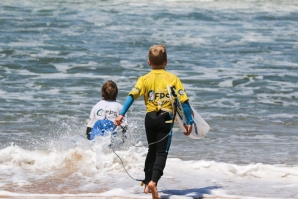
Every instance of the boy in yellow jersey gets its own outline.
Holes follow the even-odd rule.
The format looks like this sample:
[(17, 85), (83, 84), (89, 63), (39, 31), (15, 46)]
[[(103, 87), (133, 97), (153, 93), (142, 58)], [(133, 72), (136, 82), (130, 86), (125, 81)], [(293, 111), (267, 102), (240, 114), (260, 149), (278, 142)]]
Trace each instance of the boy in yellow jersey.
[(128, 95), (124, 104), (123, 108), (120, 112), (119, 116), (114, 120), (114, 125), (118, 126), (122, 123), (122, 119), (134, 100), (143, 95), (146, 108), (145, 125), (146, 135), (149, 147), (144, 166), (145, 178), (142, 182), (146, 185), (144, 192), (147, 193), (152, 192), (152, 199), (160, 199), (156, 186), (160, 178), (163, 174), (163, 171), (165, 166), (169, 148), (171, 143), (172, 133), (172, 123), (166, 123), (166, 121), (172, 120), (173, 108), (169, 99), (169, 93), (168, 95), (167, 85), (174, 87), (177, 92), (177, 96), (181, 103), (187, 119), (187, 125), (185, 125), (186, 132), (184, 132), (185, 136), (191, 134), (193, 119), (191, 115), (191, 110), (186, 93), (182, 84), (178, 77), (175, 75), (166, 71), (165, 68), (167, 64), (167, 55), (165, 45), (155, 45), (150, 48), (148, 56), (148, 63), (153, 69), (145, 75), (140, 77), (135, 85)]

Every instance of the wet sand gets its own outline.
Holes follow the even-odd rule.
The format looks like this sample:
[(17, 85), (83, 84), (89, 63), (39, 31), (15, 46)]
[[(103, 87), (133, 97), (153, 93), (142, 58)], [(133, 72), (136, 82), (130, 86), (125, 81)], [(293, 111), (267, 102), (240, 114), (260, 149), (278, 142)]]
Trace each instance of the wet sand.
[[(77, 196), (70, 196), (72, 197), (64, 196), (21, 196), (6, 196), (0, 195), (0, 198), (15, 199), (133, 199), (136, 197), (130, 196), (125, 196), (121, 197), (117, 196), (92, 196), (88, 197), (84, 196), (85, 197)], [(165, 195), (167, 196), (161, 196), (160, 195), (161, 199), (169, 199), (169, 197), (172, 199), (240, 199), (237, 197), (230, 197), (232, 196), (226, 197), (211, 196), (195, 197), (195, 198), (191, 196), (188, 197), (184, 196), (171, 196)], [(147, 194), (149, 195), (139, 196), (136, 198), (146, 199), (150, 199), (152, 198), (151, 195)]]

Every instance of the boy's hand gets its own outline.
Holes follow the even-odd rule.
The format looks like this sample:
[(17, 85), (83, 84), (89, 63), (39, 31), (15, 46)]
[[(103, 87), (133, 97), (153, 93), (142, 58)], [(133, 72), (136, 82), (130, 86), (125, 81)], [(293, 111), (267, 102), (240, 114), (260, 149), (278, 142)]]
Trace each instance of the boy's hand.
[(185, 135), (187, 136), (191, 134), (192, 129), (192, 125), (187, 125), (185, 124), (184, 126), (186, 130), (186, 132), (184, 132), (184, 136)]
[(125, 117), (123, 115), (119, 115), (114, 121), (114, 125), (117, 126), (121, 125), (123, 117)]

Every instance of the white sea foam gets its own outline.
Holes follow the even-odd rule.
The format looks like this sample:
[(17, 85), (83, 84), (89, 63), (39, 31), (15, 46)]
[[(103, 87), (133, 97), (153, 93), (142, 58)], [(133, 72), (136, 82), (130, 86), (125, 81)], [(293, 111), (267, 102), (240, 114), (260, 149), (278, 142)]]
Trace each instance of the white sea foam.
[(142, 64), (144, 63), (134, 63), (136, 62), (132, 63), (133, 62), (125, 60), (121, 60), (120, 63), (121, 67), (125, 68), (126, 69), (130, 69), (134, 68), (132, 69), (140, 71), (148, 72), (149, 66), (146, 66), (146, 67)]
[(290, 119), (297, 117), (298, 117), (298, 114), (294, 115), (290, 114), (282, 113), (280, 114), (269, 114), (268, 117), (271, 118), (292, 118)]
[(221, 87), (232, 87), (233, 85), (233, 80), (226, 80), (224, 81), (219, 83), (218, 86)]
[[(78, 147), (66, 150), (62, 150), (34, 151), (28, 151), (16, 146), (11, 146), (0, 150), (0, 156), (1, 176), (6, 176), (10, 175), (15, 176), (10, 180), (2, 181), (2, 187), (11, 186), (8, 184), (14, 182), (14, 189), (17, 190), (24, 186), (32, 186), (36, 180), (46, 183), (51, 180), (56, 178), (59, 173), (70, 173), (69, 178), (64, 178), (63, 182), (60, 186), (70, 190), (79, 190), (84, 193), (78, 194), (71, 194), (68, 196), (88, 196), (83, 192), (88, 192), (89, 196), (95, 194), (96, 184), (100, 184), (101, 188), (105, 188), (109, 190), (95, 195), (100, 196), (114, 196), (116, 197), (125, 196), (137, 198), (143, 198), (142, 191), (142, 187), (137, 186), (138, 183), (130, 179), (123, 169), (119, 158), (104, 144), (104, 140), (100, 139), (98, 143), (90, 148), (84, 150)], [(249, 194), (251, 197), (258, 196), (259, 190), (255, 185), (262, 185), (262, 193), (270, 194), (273, 188), (277, 193), (276, 197), (281, 197), (290, 196), (297, 193), (297, 189), (293, 188), (297, 185), (298, 175), (297, 168), (284, 165), (269, 165), (261, 164), (239, 165), (222, 163), (218, 162), (201, 160), (197, 161), (185, 161), (175, 158), (169, 158), (167, 164), (164, 174), (159, 183), (160, 196), (183, 197), (198, 196), (215, 197), (217, 196), (234, 197), (238, 195), (240, 199), (242, 194), (255, 191)], [(126, 151), (117, 151), (130, 175), (141, 179), (143, 175), (143, 165), (146, 148), (133, 147)], [(28, 196), (29, 193), (19, 194), (2, 191), (2, 195)], [(64, 186), (68, 184), (73, 184), (71, 189)], [(31, 196), (38, 196), (38, 194), (34, 194)], [(104, 184), (101, 183), (104, 177)], [(280, 191), (285, 188), (287, 191)], [(31, 180), (34, 175), (35, 180)], [(108, 184), (113, 184), (112, 188)], [(50, 189), (55, 189), (56, 185)], [(46, 193), (42, 196), (47, 196)]]
[(60, 63), (62, 64), (58, 63), (60, 64), (53, 64), (56, 68), (58, 71), (66, 73), (65, 72), (70, 68), (71, 68), (69, 65), (69, 64)]
[(60, 52), (58, 51), (53, 51), (43, 50), (38, 53), (36, 54), (30, 54), (31, 57), (46, 57), (54, 55), (54, 56), (59, 55)]

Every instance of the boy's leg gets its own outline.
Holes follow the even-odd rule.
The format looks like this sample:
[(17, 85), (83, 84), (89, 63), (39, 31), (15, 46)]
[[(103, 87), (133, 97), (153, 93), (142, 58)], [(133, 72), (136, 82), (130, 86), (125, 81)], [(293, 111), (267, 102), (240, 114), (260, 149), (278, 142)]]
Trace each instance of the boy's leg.
[(145, 121), (145, 125), (146, 133), (148, 144), (158, 142), (149, 146), (148, 153), (146, 158), (144, 171), (145, 173), (145, 185), (149, 184), (145, 188), (144, 192), (148, 194), (150, 190), (154, 199), (159, 198), (158, 193), (156, 186), (160, 178), (163, 174), (163, 171), (165, 166), (169, 148), (171, 143), (172, 134), (171, 129), (172, 124), (165, 123), (172, 118), (169, 113), (161, 113), (151, 112), (146, 114)]
[(152, 145), (153, 146), (149, 146), (148, 152), (146, 157), (144, 169), (145, 174), (145, 178), (143, 182), (145, 184), (145, 188), (144, 192), (146, 193), (149, 193), (148, 187), (147, 186), (149, 182), (150, 182), (152, 178), (153, 168), (156, 156), (156, 151), (154, 146)]
[(165, 167), (169, 149), (171, 144), (172, 137), (171, 126), (173, 124), (166, 123), (164, 122), (171, 119), (169, 112), (165, 114), (160, 116), (157, 121), (159, 126), (157, 134), (157, 140), (159, 141), (156, 145), (156, 156), (154, 166), (153, 165), (152, 181), (156, 183), (157, 184), (160, 178), (163, 174), (163, 171)]
[[(150, 181), (151, 181), (154, 163), (155, 163), (156, 153), (156, 145), (154, 144), (148, 146), (148, 151), (145, 162), (144, 169), (145, 174), (145, 178), (143, 182), (145, 184), (145, 188), (144, 192), (148, 194), (149, 190), (147, 186)], [(146, 136), (148, 144), (156, 142), (156, 135), (155, 124), (155, 120), (157, 117), (157, 113), (155, 112), (149, 112), (151, 113), (147, 113), (145, 119), (145, 124)]]
[[(152, 180), (153, 181), (157, 184), (160, 178), (163, 174), (163, 171), (165, 167), (168, 154), (168, 152), (171, 142), (172, 133), (170, 133), (167, 138), (158, 143), (157, 142), (156, 156), (155, 163), (153, 167)], [(168, 134), (160, 134), (163, 136), (158, 136), (159, 138), (161, 137), (161, 139)]]
[(156, 185), (156, 183), (152, 181), (150, 181), (148, 185), (148, 189), (152, 192), (152, 198), (155, 199), (160, 199)]

